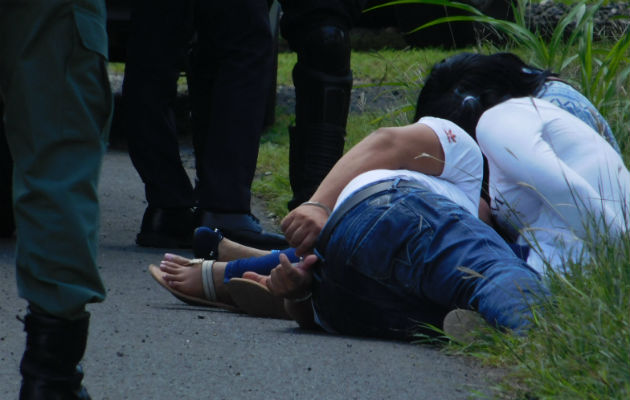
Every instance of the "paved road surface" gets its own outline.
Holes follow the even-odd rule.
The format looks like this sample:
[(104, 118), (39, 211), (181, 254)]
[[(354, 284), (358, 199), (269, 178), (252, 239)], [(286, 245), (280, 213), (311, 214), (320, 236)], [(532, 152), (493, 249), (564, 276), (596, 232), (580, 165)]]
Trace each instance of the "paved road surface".
[[(136, 247), (134, 240), (145, 204), (142, 185), (125, 152), (110, 150), (105, 159), (100, 190), (102, 203), (102, 222), (99, 263), (109, 296), (104, 303), (90, 306), (92, 318), (88, 348), (83, 364), (86, 372), (85, 383), (94, 399), (153, 399), (157, 400), (222, 399), (466, 399), (470, 392), (484, 387), (485, 377), (497, 373), (479, 367), (464, 359), (445, 355), (436, 347), (394, 342), (343, 337), (301, 331), (290, 321), (254, 318), (213, 309), (188, 306), (178, 301), (155, 283), (147, 272), (147, 264), (159, 262), (162, 250)], [(15, 285), (13, 240), (0, 240), (0, 399), (16, 399), (20, 380), (18, 366), (25, 341), (21, 323), (14, 316), (24, 314), (25, 302), (17, 297)]]

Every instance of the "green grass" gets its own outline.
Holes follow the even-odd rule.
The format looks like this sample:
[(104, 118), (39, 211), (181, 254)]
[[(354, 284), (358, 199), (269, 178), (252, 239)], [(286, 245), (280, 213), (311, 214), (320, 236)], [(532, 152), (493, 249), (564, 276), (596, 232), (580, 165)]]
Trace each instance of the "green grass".
[[(429, 49), (409, 49), (404, 51), (383, 49), (385, 50), (352, 53), (351, 66), (355, 85), (384, 83), (391, 82), (406, 82), (410, 76), (416, 75), (418, 78), (418, 72), (425, 73), (436, 60), (442, 59), (457, 52), (453, 50)], [(292, 86), (291, 71), (297, 60), (295, 53), (283, 53), (278, 55), (278, 85), (285, 86)]]
[[(630, 235), (617, 241), (604, 232), (591, 246), (590, 259), (570, 265), (570, 272), (564, 276), (551, 275), (547, 277), (553, 301), (537, 310), (530, 333), (525, 338), (490, 330), (480, 334), (477, 341), (467, 346), (451, 343), (445, 347), (445, 351), (472, 356), (484, 363), (500, 367), (506, 371), (506, 378), (495, 385), (495, 398), (542, 399), (630, 399)], [(588, 16), (599, 3), (572, 1), (573, 7), (583, 7), (570, 15), (579, 26), (576, 35), (568, 39), (562, 34), (563, 24), (559, 24), (555, 42), (544, 42), (515, 25), (496, 23), (497, 28), (511, 35), (512, 41), (500, 49), (487, 44), (472, 51), (487, 52), (505, 50), (515, 52), (530, 63), (560, 71), (563, 77), (582, 90), (600, 109), (609, 122), (619, 142), (626, 165), (630, 162), (630, 32), (615, 42), (593, 42), (591, 21)], [(353, 53), (352, 62), (356, 82), (360, 85), (392, 83), (410, 93), (417, 93), (430, 66), (454, 52), (429, 49), (404, 51), (387, 50), (365, 53)], [(270, 210), (280, 218), (286, 214), (286, 203), (290, 197), (288, 178), (288, 140), (287, 127), (295, 117), (283, 111), (278, 114), (276, 123), (263, 138), (259, 160), (259, 175), (254, 185), (254, 192), (266, 200)], [(403, 112), (351, 115), (348, 124), (347, 148), (379, 126), (409, 123), (413, 99), (411, 95), (399, 105)], [(292, 54), (280, 54), (279, 84), (291, 85), (290, 71), (296, 59)]]
[(286, 214), (286, 204), (291, 198), (291, 191), (289, 183), (288, 166), (288, 156), (289, 140), (287, 128), (293, 119), (293, 115), (282, 114), (280, 109), (277, 110), (275, 124), (262, 136), (259, 151), (256, 176), (252, 186), (252, 190), (255, 196), (264, 200), (268, 211), (271, 215), (277, 217), (278, 220)]
[(475, 342), (466, 346), (452, 344), (447, 348), (453, 352), (473, 356), (487, 364), (502, 367), (508, 372), (505, 379), (494, 387), (497, 397), (523, 399), (629, 399), (630, 392), (630, 238), (620, 241), (604, 240), (592, 246), (590, 260), (570, 264), (569, 273), (564, 276), (549, 274), (546, 278), (550, 288), (552, 302), (546, 302), (536, 314), (531, 331), (526, 337), (518, 337), (485, 329)]

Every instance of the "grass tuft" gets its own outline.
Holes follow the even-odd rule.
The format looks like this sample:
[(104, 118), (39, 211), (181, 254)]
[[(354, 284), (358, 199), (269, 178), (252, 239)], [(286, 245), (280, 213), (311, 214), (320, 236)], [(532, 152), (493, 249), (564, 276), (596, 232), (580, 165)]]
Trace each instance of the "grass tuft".
[(624, 240), (600, 242), (592, 246), (590, 262), (568, 263), (568, 272), (564, 276), (550, 273), (545, 277), (551, 292), (550, 300), (535, 314), (532, 329), (526, 338), (495, 332), (480, 338), (473, 347), (463, 351), (487, 362), (508, 367), (508, 379), (496, 386), (496, 390), (504, 395), (514, 392), (514, 386), (520, 388), (516, 398), (563, 399), (630, 399), (630, 240), (627, 236)]

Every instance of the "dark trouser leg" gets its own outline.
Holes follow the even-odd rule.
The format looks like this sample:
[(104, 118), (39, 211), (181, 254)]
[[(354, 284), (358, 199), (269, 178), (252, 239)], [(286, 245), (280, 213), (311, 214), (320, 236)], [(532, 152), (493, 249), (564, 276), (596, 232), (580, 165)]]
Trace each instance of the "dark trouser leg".
[[(87, 326), (84, 309), (87, 303), (102, 301), (106, 295), (96, 263), (99, 210), (97, 185), (111, 117), (112, 100), (106, 68), (107, 37), (104, 29), (106, 14), (104, 1), (33, 0), (28, 2), (0, 2), (0, 95), (5, 102), (5, 129), (11, 153), (15, 162), (14, 183), (15, 217), (17, 229), (16, 273), (19, 294), (28, 301), (31, 310), (37, 310), (38, 317), (26, 316), (27, 345), (22, 366), (24, 376), (21, 399), (81, 398), (80, 377), (75, 371), (84, 349)], [(51, 336), (75, 341), (58, 349), (60, 343)], [(49, 363), (58, 358), (64, 367)]]
[[(359, 19), (368, 0), (279, 0), (283, 11), (283, 16), (281, 22), (281, 27), (282, 35), (291, 42), (295, 38), (301, 33), (305, 33), (318, 26), (330, 25), (343, 27), (346, 31), (353, 27)], [(298, 51), (294, 47), (293, 51)]]
[(148, 204), (136, 242), (141, 246), (160, 247), (190, 247), (195, 224), (192, 209), (195, 204), (193, 188), (180, 157), (174, 110), (177, 93), (177, 81), (185, 64), (188, 43), (192, 33), (192, 2), (188, 0), (183, 1), (163, 0), (139, 0), (133, 10), (122, 98), (124, 122), (130, 157), (145, 186), (145, 193)]
[(351, 50), (348, 32), (358, 20), (366, 0), (280, 0), (284, 12), (281, 22), (282, 33), (298, 56), (298, 61), (293, 72), (293, 78), (296, 91), (296, 118), (295, 127), (290, 127), (290, 181), (294, 197), (288, 204), (288, 209), (293, 209), (303, 202), (308, 200), (332, 167), (343, 153), (345, 132), (351, 94), (352, 78), (350, 67), (350, 56)]
[[(15, 4), (0, 11), (0, 89), (5, 102), (5, 128), (10, 149), (15, 163), (14, 182), (15, 213), (18, 239), (16, 257), (19, 294), (42, 311), (60, 318), (70, 319), (83, 312), (85, 303), (103, 300), (105, 293), (96, 264), (99, 207), (97, 185), (111, 118), (112, 100), (105, 64), (106, 32), (98, 29), (105, 19), (104, 2), (84, 1), (42, 0)], [(6, 76), (11, 76), (10, 84), (4, 86)]]
[(198, 41), (193, 52), (191, 77), (191, 93), (193, 105), (194, 138), (197, 166), (197, 190), (202, 225), (220, 229), (230, 239), (259, 248), (280, 248), (286, 246), (286, 242), (281, 235), (264, 232), (256, 219), (250, 214), (251, 186), (256, 167), (260, 136), (263, 128), (264, 118), (273, 69), (272, 56), (272, 36), (270, 30), (267, 3), (256, 0), (240, 0), (227, 2), (199, 2), (198, 7)]
[(194, 52), (192, 76), (193, 115), (195, 126), (195, 145), (198, 178), (197, 187), (200, 208), (217, 212), (246, 213), (250, 211), (251, 185), (255, 173), (260, 137), (262, 131), (272, 72), (272, 39), (266, 2), (254, 0), (241, 0), (226, 2), (200, 2), (198, 6), (198, 46)]
[(191, 34), (191, 1), (154, 0), (138, 0), (132, 14), (131, 29), (123, 88), (124, 123), (131, 159), (145, 185), (146, 198), (150, 206), (162, 208), (181, 208), (194, 206), (193, 188), (180, 159), (179, 149), (173, 109), (177, 92), (177, 80), (184, 65), (188, 42)]
[(350, 96), (352, 84), (352, 74), (350, 68), (350, 46), (348, 32), (336, 26), (321, 26), (304, 35), (297, 48), (298, 61), (293, 70), (293, 77), (296, 93), (296, 118), (295, 127), (290, 127), (290, 181), (293, 192), (293, 198), (289, 203), (289, 209), (293, 209), (303, 202), (308, 200), (320, 183), (343, 153), (345, 130), (349, 108)]

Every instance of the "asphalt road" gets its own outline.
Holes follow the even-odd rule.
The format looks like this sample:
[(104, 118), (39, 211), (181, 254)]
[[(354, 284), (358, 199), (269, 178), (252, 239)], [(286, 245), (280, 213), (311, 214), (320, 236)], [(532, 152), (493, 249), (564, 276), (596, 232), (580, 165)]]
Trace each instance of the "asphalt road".
[[(470, 360), (448, 355), (435, 346), (336, 336), (302, 331), (291, 321), (255, 318), (214, 309), (188, 306), (177, 300), (156, 284), (147, 272), (147, 265), (158, 262), (164, 250), (140, 248), (133, 243), (145, 205), (143, 187), (125, 151), (110, 150), (105, 159), (100, 188), (102, 207), (99, 265), (109, 295), (104, 303), (89, 306), (92, 316), (88, 348), (83, 364), (86, 374), (84, 382), (94, 399), (345, 399), (466, 399), (474, 391), (486, 392), (487, 378), (495, 376), (499, 372), (480, 367)], [(14, 269), (14, 240), (0, 240), (0, 399), (16, 399), (20, 382), (18, 367), (25, 339), (21, 324), (15, 316), (24, 314), (26, 302), (17, 298)]]

